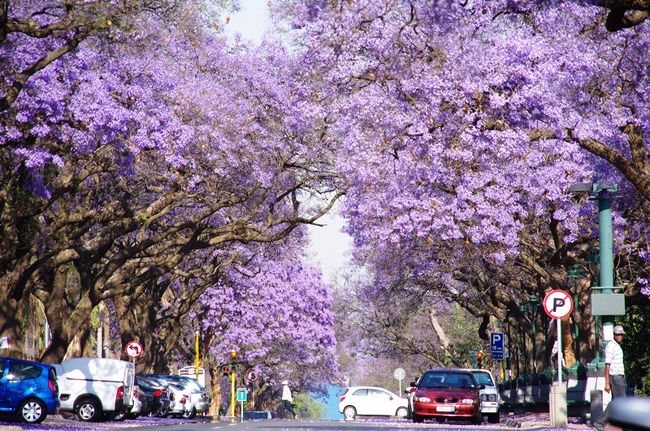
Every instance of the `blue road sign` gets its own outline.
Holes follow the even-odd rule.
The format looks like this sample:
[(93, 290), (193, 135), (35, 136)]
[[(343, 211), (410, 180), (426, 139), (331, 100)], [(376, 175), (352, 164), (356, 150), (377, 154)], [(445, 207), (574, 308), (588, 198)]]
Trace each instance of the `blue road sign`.
[(490, 345), (491, 355), (494, 360), (502, 360), (504, 355), (504, 334), (500, 332), (495, 332), (490, 334)]

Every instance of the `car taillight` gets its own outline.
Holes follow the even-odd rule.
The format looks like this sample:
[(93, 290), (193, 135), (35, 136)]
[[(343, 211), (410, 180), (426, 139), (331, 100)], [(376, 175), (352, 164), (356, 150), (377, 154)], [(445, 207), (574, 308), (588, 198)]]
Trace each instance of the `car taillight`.
[(153, 396), (156, 397), (160, 397), (161, 395), (161, 391), (159, 390), (154, 390), (153, 392)]
[(56, 396), (58, 396), (58, 389), (56, 383), (53, 379), (50, 378), (48, 381), (48, 387), (51, 392)]
[(163, 395), (167, 394), (167, 390), (166, 389), (162, 389), (161, 392)]
[(340, 396), (340, 400), (339, 400), (340, 402), (344, 400), (346, 398), (346, 394), (342, 394), (344, 395)]
[(412, 393), (416, 391), (417, 389), (417, 387), (411, 387), (409, 391), (410, 392)]
[(117, 389), (116, 398), (116, 399), (120, 399), (123, 398), (124, 394), (124, 388), (125, 387), (121, 386)]
[(184, 398), (183, 398), (179, 401), (181, 404), (185, 404), (187, 400)]
[(174, 397), (175, 398), (173, 393), (171, 391), (169, 395), (169, 400), (172, 401), (174, 401)]
[(133, 397), (136, 398), (137, 398), (137, 392), (134, 388), (133, 393)]

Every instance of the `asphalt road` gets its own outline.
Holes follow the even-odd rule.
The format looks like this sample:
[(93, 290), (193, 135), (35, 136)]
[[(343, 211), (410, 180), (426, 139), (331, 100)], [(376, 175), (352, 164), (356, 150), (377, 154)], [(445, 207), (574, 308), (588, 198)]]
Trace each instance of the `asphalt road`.
[[(80, 422), (75, 419), (66, 419), (57, 415), (48, 417), (41, 425), (26, 425), (0, 416), (0, 431), (40, 430), (45, 431), (95, 431), (112, 430), (145, 431), (157, 430), (172, 431), (210, 431), (214, 430), (231, 431), (251, 430), (262, 431), (332, 431), (340, 430), (349, 431), (388, 430), (438, 430), (442, 431), (463, 430), (484, 431), (545, 430), (562, 431), (558, 429), (549, 427), (548, 414), (530, 414), (506, 418), (499, 424), (473, 425), (461, 422), (452, 422), (441, 424), (434, 422), (426, 422), (422, 424), (414, 424), (406, 419), (384, 418), (366, 418), (353, 421), (333, 420), (310, 420), (306, 419), (290, 420), (275, 419), (244, 422), (221, 420), (198, 416), (192, 420), (174, 419), (142, 418), (120, 422), (106, 422), (88, 423)], [(577, 420), (572, 420), (566, 431), (587, 431), (592, 429)]]

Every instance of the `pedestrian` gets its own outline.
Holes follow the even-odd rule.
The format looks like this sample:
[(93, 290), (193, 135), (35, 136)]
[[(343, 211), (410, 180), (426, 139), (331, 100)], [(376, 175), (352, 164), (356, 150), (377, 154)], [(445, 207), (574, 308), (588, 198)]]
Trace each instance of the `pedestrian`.
[(288, 381), (285, 380), (281, 382), (283, 386), (282, 395), (282, 417), (286, 419), (287, 411), (291, 413), (293, 418), (295, 419), (296, 415), (293, 404), (293, 399), (291, 391), (288, 385)]
[[(620, 325), (614, 326), (614, 339), (608, 342), (605, 349), (605, 360), (606, 364), (605, 371), (605, 385), (604, 390), (612, 395), (612, 399), (626, 396), (626, 385), (624, 373), (624, 365), (623, 352), (620, 345), (624, 337), (625, 333), (624, 328)], [(602, 415), (592, 424), (593, 428), (599, 431), (603, 431), (609, 410), (609, 403)]]

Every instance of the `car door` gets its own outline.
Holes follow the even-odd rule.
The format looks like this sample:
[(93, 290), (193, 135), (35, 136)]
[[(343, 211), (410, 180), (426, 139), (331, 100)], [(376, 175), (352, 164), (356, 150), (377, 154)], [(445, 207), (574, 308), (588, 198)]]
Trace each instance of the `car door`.
[(355, 408), (358, 415), (367, 415), (371, 414), (370, 411), (370, 404), (368, 400), (368, 389), (362, 388), (360, 389), (356, 389), (351, 395), (352, 399), (352, 403)]
[(11, 405), (15, 408), (25, 396), (25, 394), (31, 393), (38, 390), (39, 383), (37, 379), (43, 372), (43, 368), (33, 364), (10, 360), (7, 369), (6, 377), (7, 381), (5, 388), (5, 397)]
[(379, 389), (368, 389), (368, 399), (370, 406), (371, 415), (380, 415), (384, 416), (391, 415), (395, 413), (395, 411), (391, 411), (392, 409), (391, 402), (392, 404), (392, 396), (389, 392)]

